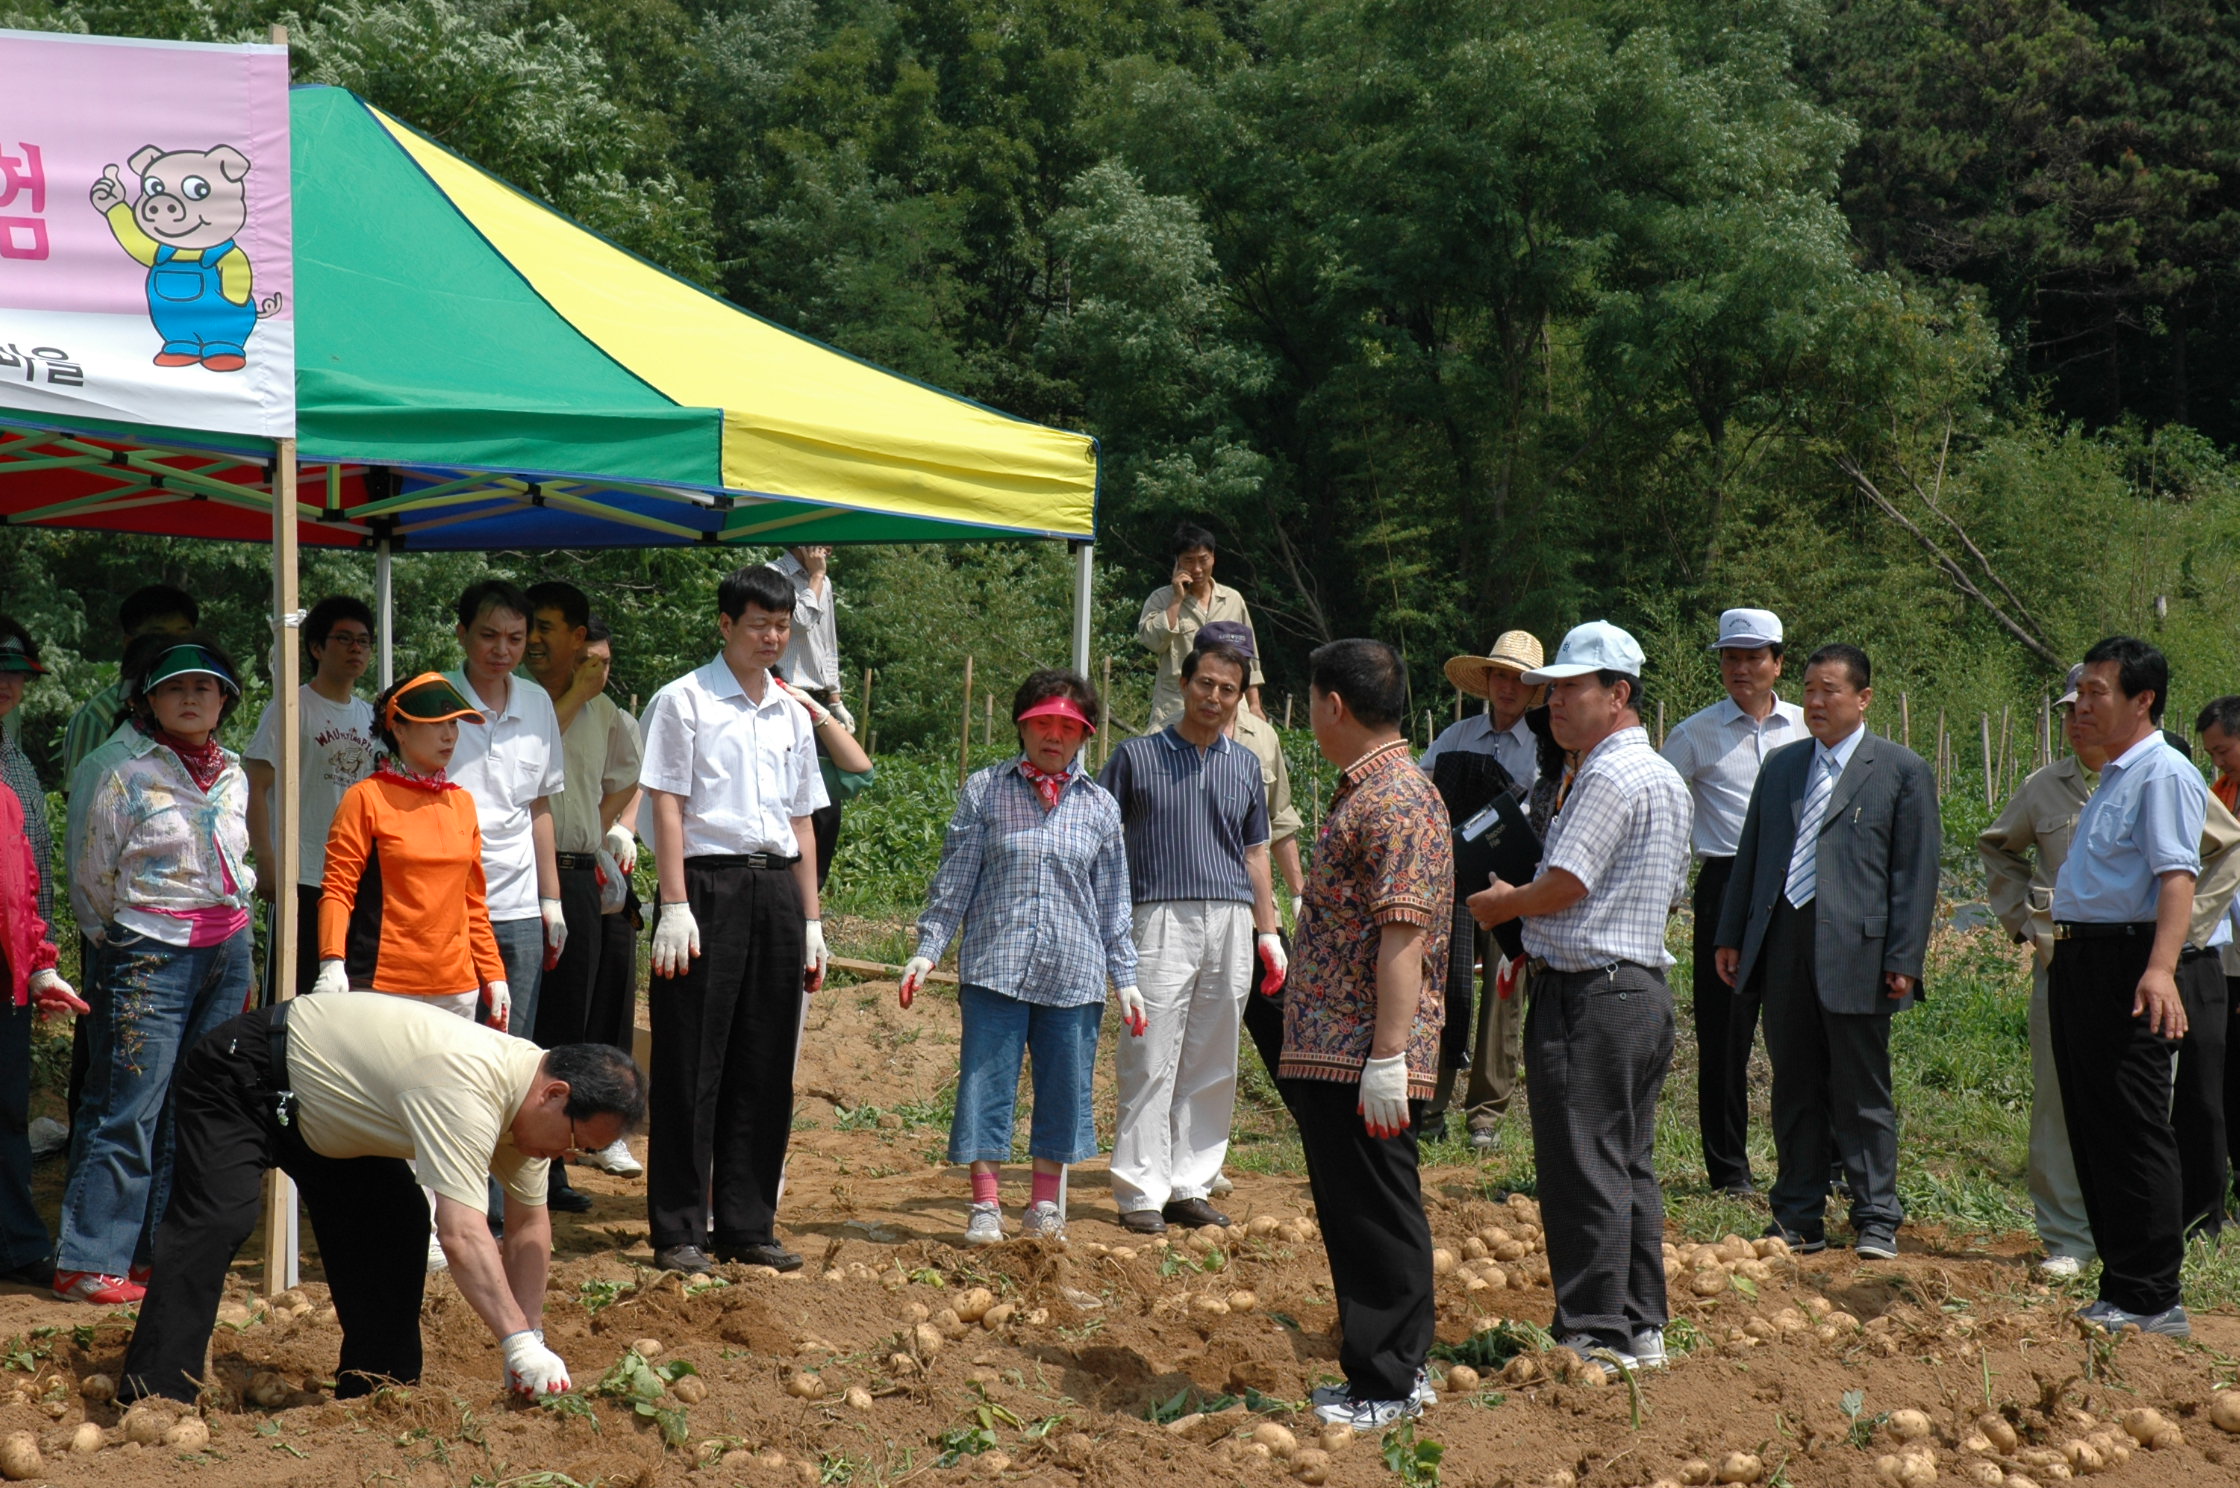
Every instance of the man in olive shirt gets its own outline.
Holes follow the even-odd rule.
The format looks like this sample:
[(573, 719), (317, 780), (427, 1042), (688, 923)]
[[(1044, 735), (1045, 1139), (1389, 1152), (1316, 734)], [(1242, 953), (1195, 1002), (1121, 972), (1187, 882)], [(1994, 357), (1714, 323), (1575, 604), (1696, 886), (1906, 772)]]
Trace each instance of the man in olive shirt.
[[(279, 1003), (221, 1024), (182, 1061), (174, 1085), (176, 1170), (170, 1206), (154, 1240), (153, 1272), (124, 1365), (122, 1395), (196, 1399), (228, 1266), (261, 1213), (264, 1174), (277, 1166), (294, 1178), (310, 1215), (343, 1331), (336, 1398), (367, 1394), (384, 1381), (416, 1382), (422, 1358), (419, 1317), (426, 1271), (427, 1187), (435, 1193), (437, 1231), (458, 1289), (503, 1347), (507, 1388), (533, 1397), (572, 1389), (565, 1363), (545, 1346), (539, 1325), (553, 1245), (545, 1199), (548, 1161), (571, 1150), (597, 1149), (623, 1136), (643, 1115), (647, 1081), (629, 1057), (607, 1045), (577, 1044), (547, 1050), (411, 999), (376, 993), (333, 993)], [(503, 1252), (483, 1220), (486, 1177), (505, 1189)]]
[[(1201, 527), (1185, 523), (1173, 537), (1174, 571), (1170, 583), (1152, 592), (1139, 617), (1138, 641), (1158, 657), (1158, 669), (1144, 733), (1154, 733), (1181, 713), (1183, 706), (1181, 666), (1202, 626), (1215, 621), (1234, 621), (1252, 631), (1251, 615), (1240, 593), (1213, 580), (1217, 544), (1212, 533)], [(1255, 659), (1246, 696), (1249, 711), (1265, 719), (1260, 693), (1263, 677)]]

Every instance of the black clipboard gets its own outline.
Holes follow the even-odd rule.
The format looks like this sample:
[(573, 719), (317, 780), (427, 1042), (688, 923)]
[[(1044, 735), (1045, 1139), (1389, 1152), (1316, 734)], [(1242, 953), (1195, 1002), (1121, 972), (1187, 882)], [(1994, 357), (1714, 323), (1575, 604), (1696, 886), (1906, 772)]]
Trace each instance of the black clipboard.
[[(1456, 896), (1464, 899), (1486, 887), (1493, 876), (1518, 887), (1535, 878), (1542, 853), (1542, 842), (1517, 798), (1505, 791), (1454, 830)], [(1520, 923), (1510, 919), (1492, 932), (1506, 956), (1522, 955)]]

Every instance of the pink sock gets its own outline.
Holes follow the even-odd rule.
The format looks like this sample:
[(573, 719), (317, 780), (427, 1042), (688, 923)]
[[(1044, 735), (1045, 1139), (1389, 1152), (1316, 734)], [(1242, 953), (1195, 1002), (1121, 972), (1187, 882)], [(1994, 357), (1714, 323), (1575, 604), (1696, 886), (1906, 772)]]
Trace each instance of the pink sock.
[(1046, 1173), (1038, 1170), (1033, 1173), (1031, 1197), (1031, 1203), (1037, 1204), (1047, 1201), (1055, 1204), (1059, 1197), (1062, 1173)]
[(999, 1173), (995, 1171), (983, 1172), (974, 1171), (971, 1176), (972, 1193), (974, 1203), (997, 1203), (999, 1196)]

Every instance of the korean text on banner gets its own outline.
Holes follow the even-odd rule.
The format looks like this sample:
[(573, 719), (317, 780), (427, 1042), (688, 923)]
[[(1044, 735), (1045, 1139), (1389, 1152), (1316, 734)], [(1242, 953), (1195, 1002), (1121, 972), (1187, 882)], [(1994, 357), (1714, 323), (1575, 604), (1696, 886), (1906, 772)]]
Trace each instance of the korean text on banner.
[(284, 46), (223, 46), (0, 30), (0, 104), (0, 406), (61, 426), (91, 418), (278, 439), (295, 434), (288, 60)]

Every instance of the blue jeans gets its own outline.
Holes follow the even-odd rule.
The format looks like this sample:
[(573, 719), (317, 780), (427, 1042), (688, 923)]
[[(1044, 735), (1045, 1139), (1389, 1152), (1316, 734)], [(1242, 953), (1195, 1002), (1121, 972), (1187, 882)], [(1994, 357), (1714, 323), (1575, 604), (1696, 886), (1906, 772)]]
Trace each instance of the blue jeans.
[(1064, 1165), (1083, 1161), (1097, 1154), (1091, 1096), (1095, 1058), (1104, 1006), (1101, 1001), (1070, 1007), (1043, 1007), (972, 985), (962, 985), (959, 996), (962, 1020), (960, 1077), (948, 1151), (950, 1163), (1001, 1162), (1011, 1159), (1021, 1058), (1031, 1050), (1034, 1103), (1029, 1146), (1030, 1156)]
[[(541, 916), (491, 923), (506, 976), (512, 1006), (507, 1032), (525, 1039), (534, 1039), (536, 1011), (545, 955), (544, 931)], [(477, 1015), (478, 1021), (486, 1021), (488, 1014), (486, 1008)]]
[(253, 932), (245, 928), (220, 944), (197, 948), (176, 947), (112, 925), (96, 959), (88, 1071), (73, 1125), (70, 1174), (62, 1206), (58, 1269), (121, 1276), (149, 1259), (153, 1233), (169, 1203), (173, 1152), (172, 1075), (180, 1058), (215, 1027), (241, 1012), (252, 981)]

